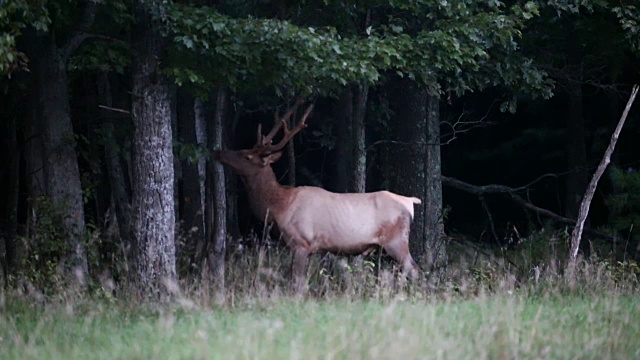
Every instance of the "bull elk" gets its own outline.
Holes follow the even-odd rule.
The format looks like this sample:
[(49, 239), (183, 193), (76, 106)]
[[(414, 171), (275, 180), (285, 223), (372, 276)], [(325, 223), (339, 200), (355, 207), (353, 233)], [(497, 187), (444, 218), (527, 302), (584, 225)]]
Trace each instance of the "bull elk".
[[(295, 291), (300, 291), (306, 283), (305, 273), (309, 254), (324, 252), (349, 255), (367, 253), (379, 246), (400, 263), (404, 274), (414, 277), (419, 270), (409, 251), (408, 241), (410, 226), (414, 213), (414, 204), (421, 204), (420, 198), (406, 197), (387, 191), (367, 193), (333, 193), (318, 187), (302, 186), (293, 188), (280, 185), (270, 165), (280, 159), (283, 148), (292, 137), (306, 127), (306, 121), (314, 105), (308, 107), (295, 127), (290, 130), (287, 123), (302, 102), (299, 101), (280, 118), (276, 112), (273, 129), (265, 137), (258, 126), (258, 140), (254, 148), (235, 151), (222, 150), (215, 153), (214, 158), (233, 169), (242, 179), (247, 192), (252, 211), (260, 219), (276, 223), (286, 243), (293, 252), (292, 271)], [(272, 140), (282, 127), (284, 131), (282, 139), (275, 145)]]

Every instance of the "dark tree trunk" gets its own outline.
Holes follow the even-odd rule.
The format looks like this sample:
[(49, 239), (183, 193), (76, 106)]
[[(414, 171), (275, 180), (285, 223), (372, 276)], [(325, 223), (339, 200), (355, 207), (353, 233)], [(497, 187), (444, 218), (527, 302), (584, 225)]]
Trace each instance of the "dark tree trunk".
[(424, 250), (426, 257), (426, 266), (428, 270), (436, 266), (441, 266), (447, 264), (446, 240), (443, 221), (443, 206), (441, 172), (440, 121), (439, 100), (439, 96), (435, 95), (429, 95), (427, 101), (427, 115), (426, 122), (427, 144), (426, 148), (427, 152), (425, 168), (425, 199), (423, 203), (424, 215)]
[(368, 96), (369, 86), (365, 84), (355, 86), (353, 101), (352, 123), (354, 147), (353, 149), (352, 162), (354, 165), (352, 175), (352, 192), (362, 193), (366, 191), (367, 164), (366, 141), (366, 128), (365, 123), (366, 107)]
[[(237, 205), (238, 197), (238, 177), (230, 171), (226, 171), (225, 174), (226, 181), (227, 215), (227, 232), (229, 237), (236, 239), (241, 237), (241, 234), (238, 221)], [(234, 140), (235, 130), (238, 118), (238, 113), (226, 115), (223, 134), (224, 138), (223, 141), (225, 148), (236, 148)], [(234, 108), (229, 105), (229, 112)]]
[(589, 179), (589, 175), (587, 171), (586, 134), (585, 134), (582, 97), (582, 84), (573, 80), (569, 80), (568, 86), (570, 99), (569, 104), (569, 115), (567, 118), (567, 135), (566, 139), (567, 161), (568, 172), (566, 182), (565, 216), (573, 219), (577, 218), (581, 201), (587, 186)]
[(134, 14), (135, 24), (132, 34), (132, 69), (133, 73), (132, 106), (132, 117), (135, 126), (133, 152), (132, 202), (135, 238), (130, 273), (132, 284), (143, 297), (153, 297), (164, 299), (170, 294), (164, 283), (176, 283), (175, 248), (174, 169), (172, 146), (172, 137), (170, 99), (170, 90), (166, 80), (161, 73), (160, 60), (164, 55), (165, 41), (160, 32), (160, 23), (152, 17), (152, 12), (158, 11), (162, 5), (160, 1), (147, 2), (139, 1), (134, 4)]
[[(215, 230), (212, 238), (213, 250), (213, 273), (216, 286), (220, 294), (225, 288), (224, 276), (225, 254), (227, 229), (226, 228), (226, 181), (224, 168), (221, 162), (214, 162), (212, 165), (212, 179), (214, 183), (215, 204), (214, 209), (214, 218)], [(221, 150), (223, 147), (223, 142), (224, 120), (227, 113), (228, 101), (228, 96), (226, 88), (220, 87), (218, 91), (217, 95), (213, 126), (215, 133), (211, 144), (213, 150)]]
[(15, 274), (17, 229), (17, 214), (19, 183), (19, 153), (17, 147), (17, 140), (15, 115), (8, 114), (3, 111), (8, 108), (7, 104), (2, 104), (3, 109), (0, 109), (0, 115), (5, 121), (0, 122), (0, 160), (4, 165), (0, 171), (0, 255), (5, 287), (9, 285), (9, 276)]
[[(114, 116), (113, 112), (106, 109), (101, 109), (101, 118), (103, 122), (104, 149), (105, 159), (111, 191), (118, 227), (119, 234), (122, 242), (128, 247), (132, 245), (133, 237), (133, 229), (131, 209), (131, 197), (126, 184), (127, 175), (123, 169), (121, 159), (119, 155), (120, 149), (115, 135)], [(111, 84), (107, 73), (102, 72), (98, 74), (97, 85), (98, 97), (100, 104), (109, 107), (113, 107)]]
[(23, 41), (26, 52), (32, 62), (34, 84), (37, 89), (30, 97), (34, 103), (30, 107), (25, 135), (27, 186), (29, 200), (26, 237), (31, 237), (33, 228), (44, 214), (39, 213), (38, 203), (46, 199), (57, 214), (47, 214), (61, 218), (60, 224), (63, 230), (63, 237), (69, 252), (65, 265), (68, 280), (81, 282), (86, 277), (88, 269), (85, 250), (82, 240), (85, 230), (85, 222), (82, 190), (69, 104), (67, 64), (70, 57), (87, 37), (87, 32), (93, 23), (99, 4), (92, 1), (82, 2), (82, 9), (74, 31), (70, 32), (68, 37), (60, 36), (55, 38), (53, 33), (42, 34), (34, 30), (26, 30)]
[[(221, 297), (224, 293), (225, 288), (224, 275), (225, 253), (227, 229), (226, 228), (226, 191), (225, 189), (226, 181), (224, 169), (221, 163), (216, 161), (209, 161), (210, 180), (209, 191), (207, 202), (209, 203), (207, 219), (210, 226), (208, 235), (210, 247), (209, 253), (210, 265), (211, 269), (217, 296)], [(227, 113), (228, 101), (227, 88), (221, 87), (217, 90), (216, 101), (216, 106), (212, 125), (209, 132), (208, 141), (210, 152), (222, 149), (223, 145), (223, 138), (224, 120)]]
[(40, 79), (39, 91), (42, 141), (45, 156), (44, 161), (44, 179), (46, 186), (46, 193), (54, 208), (61, 213), (63, 226), (68, 245), (72, 250), (67, 269), (79, 268), (85, 277), (88, 270), (85, 248), (82, 242), (82, 237), (85, 232), (85, 223), (82, 190), (78, 162), (75, 150), (75, 139), (70, 116), (69, 100), (68, 96), (66, 63), (63, 56), (52, 38), (47, 37), (44, 43), (43, 52), (39, 61), (38, 75)]
[[(427, 93), (418, 87), (416, 83), (409, 79), (400, 79), (393, 82), (390, 93), (395, 94), (393, 101), (395, 105), (393, 109), (395, 116), (392, 122), (393, 133), (393, 140), (400, 142), (391, 146), (391, 170), (394, 175), (390, 180), (391, 190), (402, 195), (418, 197), (425, 203), (426, 197), (426, 189), (427, 135), (426, 121), (427, 115)], [(429, 209), (425, 205), (415, 206), (415, 215), (412, 223), (410, 237), (410, 249), (416, 258), (421, 258), (424, 254), (425, 209)]]
[(349, 178), (350, 170), (352, 167), (351, 162), (353, 151), (352, 121), (353, 103), (353, 96), (351, 88), (347, 87), (343, 92), (339, 99), (335, 104), (335, 109), (333, 113), (335, 114), (335, 132), (336, 136), (335, 155), (335, 162), (336, 166), (334, 187), (336, 192), (344, 193), (348, 192), (350, 180)]
[[(25, 143), (25, 176), (27, 184), (27, 217), (24, 235), (26, 239), (31, 239), (34, 235), (35, 228), (39, 220), (39, 215), (37, 203), (44, 197), (46, 189), (44, 178), (44, 152), (41, 133), (41, 119), (37, 114), (37, 96), (31, 96), (29, 102), (30, 106), (25, 117), (26, 127), (24, 139)], [(25, 253), (23, 247), (16, 248), (18, 264)]]
[[(200, 159), (180, 159), (181, 165), (181, 178), (179, 182), (181, 187), (180, 196), (180, 209), (179, 213), (182, 226), (187, 235), (186, 241), (187, 241), (186, 247), (191, 250), (197, 249), (197, 245), (204, 237), (204, 212), (202, 208), (201, 184), (198, 166)], [(185, 90), (179, 88), (178, 93), (178, 139), (183, 143), (192, 146), (198, 143), (196, 131), (196, 120), (194, 108), (195, 104), (195, 100), (193, 96)]]
[(586, 144), (585, 122), (583, 110), (583, 96), (582, 92), (583, 72), (583, 50), (580, 35), (572, 29), (571, 25), (567, 22), (568, 35), (566, 39), (567, 53), (568, 58), (566, 84), (569, 98), (566, 131), (567, 170), (565, 204), (565, 217), (576, 219), (578, 215), (582, 199), (590, 178), (588, 171)]

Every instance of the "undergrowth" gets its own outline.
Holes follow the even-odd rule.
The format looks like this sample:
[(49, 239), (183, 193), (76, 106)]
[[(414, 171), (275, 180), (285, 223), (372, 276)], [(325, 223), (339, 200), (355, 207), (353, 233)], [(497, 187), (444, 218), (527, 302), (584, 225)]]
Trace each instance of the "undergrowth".
[(308, 289), (302, 297), (291, 294), (289, 285), (291, 253), (287, 249), (268, 241), (259, 246), (230, 247), (227, 255), (224, 293), (218, 295), (205, 267), (171, 285), (174, 301), (167, 304), (141, 303), (124, 291), (125, 286), (105, 273), (93, 280), (88, 291), (53, 291), (39, 288), (25, 279), (11, 290), (0, 291), (0, 359), (79, 358), (161, 358), (165, 359), (296, 358), (436, 358), (485, 359), (508, 358), (634, 358), (640, 357), (640, 327), (639, 266), (634, 260), (593, 254), (581, 260), (573, 276), (564, 276), (562, 235), (551, 238), (542, 233), (536, 235), (507, 250), (485, 248), (463, 241), (449, 243), (449, 265), (407, 282), (398, 272), (397, 265), (378, 251), (366, 257), (344, 258), (327, 255), (313, 256), (308, 271)]

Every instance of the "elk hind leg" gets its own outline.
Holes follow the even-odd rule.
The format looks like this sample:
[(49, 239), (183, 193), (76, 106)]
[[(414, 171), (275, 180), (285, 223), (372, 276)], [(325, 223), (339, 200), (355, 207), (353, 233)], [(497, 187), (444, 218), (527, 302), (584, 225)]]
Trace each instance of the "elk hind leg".
[(408, 239), (403, 236), (397, 236), (387, 243), (383, 247), (388, 254), (393, 258), (401, 265), (403, 274), (410, 277), (411, 279), (415, 279), (419, 272), (419, 268), (417, 264), (412, 257), (409, 251)]
[(306, 248), (300, 247), (293, 249), (292, 274), (292, 281), (293, 289), (294, 293), (298, 294), (302, 293), (306, 285), (306, 269), (308, 262), (309, 252)]

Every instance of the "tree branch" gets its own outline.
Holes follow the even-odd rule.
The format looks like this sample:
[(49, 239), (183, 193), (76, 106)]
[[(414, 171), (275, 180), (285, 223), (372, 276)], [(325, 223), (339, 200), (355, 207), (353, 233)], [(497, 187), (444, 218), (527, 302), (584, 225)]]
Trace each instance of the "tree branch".
[(81, 44), (85, 40), (89, 37), (87, 32), (94, 22), (99, 5), (97, 1), (93, 0), (86, 0), (85, 4), (76, 29), (70, 36), (62, 48), (62, 57), (64, 62), (67, 63), (70, 57)]
[[(472, 185), (454, 178), (443, 176), (441, 176), (442, 184), (469, 193), (480, 196), (486, 194), (508, 194), (514, 202), (524, 208), (553, 219), (561, 223), (570, 225), (574, 225), (577, 221), (572, 219), (561, 216), (547, 209), (538, 207), (516, 194), (516, 192), (524, 188), (512, 188), (507, 186), (494, 184), (480, 186)], [(584, 230), (592, 235), (609, 240), (614, 241), (614, 238), (610, 235), (603, 232), (591, 229)]]

